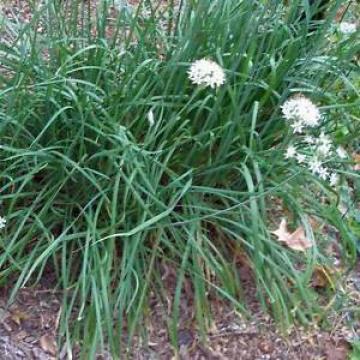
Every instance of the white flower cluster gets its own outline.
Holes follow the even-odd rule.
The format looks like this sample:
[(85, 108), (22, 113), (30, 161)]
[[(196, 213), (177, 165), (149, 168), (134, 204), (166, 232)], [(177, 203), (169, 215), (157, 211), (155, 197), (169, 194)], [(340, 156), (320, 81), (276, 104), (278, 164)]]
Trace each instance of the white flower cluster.
[(322, 116), (318, 108), (308, 99), (304, 97), (299, 97), (287, 100), (282, 107), (283, 117), (289, 122), (294, 134), (299, 133), (302, 135), (294, 139), (294, 143), (287, 148), (285, 155), (285, 159), (295, 159), (298, 164), (306, 167), (315, 175), (321, 179), (329, 182), (331, 186), (336, 186), (339, 181), (339, 177), (335, 170), (334, 163), (339, 162), (339, 159), (345, 159), (348, 153), (341, 147), (335, 148), (331, 138), (322, 131), (317, 137), (311, 135), (311, 131), (316, 131), (315, 127), (320, 125)]
[(190, 68), (188, 72), (189, 78), (194, 84), (199, 85), (209, 86), (213, 88), (223, 85), (225, 81), (225, 73), (223, 69), (218, 64), (213, 61), (205, 59), (200, 59), (202, 60), (197, 60), (191, 64)]
[(0, 229), (1, 229), (5, 228), (6, 224), (6, 219), (0, 216)]
[(357, 25), (356, 23), (352, 23), (343, 21), (343, 22), (340, 23), (339, 28), (340, 32), (345, 35), (350, 35), (356, 32), (357, 30)]
[(319, 110), (315, 104), (305, 97), (299, 96), (300, 97), (295, 97), (288, 100), (281, 106), (284, 118), (290, 122), (295, 134), (296, 133), (302, 133), (306, 127), (315, 127), (319, 125), (321, 121), (321, 114)]

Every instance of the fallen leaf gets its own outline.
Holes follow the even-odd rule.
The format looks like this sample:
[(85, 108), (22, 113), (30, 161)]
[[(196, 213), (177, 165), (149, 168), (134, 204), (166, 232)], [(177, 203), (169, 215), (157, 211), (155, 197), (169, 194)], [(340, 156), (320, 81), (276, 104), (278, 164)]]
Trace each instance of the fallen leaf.
[(334, 282), (332, 278), (335, 273), (335, 270), (325, 266), (315, 266), (312, 276), (312, 280), (311, 282), (313, 287), (318, 288), (325, 288), (329, 286), (329, 285), (333, 288), (335, 288)]
[(289, 232), (287, 228), (287, 223), (285, 217), (281, 221), (278, 229), (272, 232), (273, 234), (277, 236), (277, 240), (284, 243), (293, 250), (298, 251), (304, 251), (309, 248), (313, 246), (312, 242), (306, 237), (305, 232), (303, 227), (299, 227), (292, 233)]
[(272, 233), (278, 237), (278, 241), (283, 242), (287, 242), (289, 235), (290, 235), (287, 229), (286, 220), (285, 218), (282, 218), (278, 229), (272, 232)]
[(43, 335), (40, 339), (40, 341), (39, 342), (42, 349), (43, 350), (51, 355), (56, 355), (57, 349), (56, 343), (54, 337), (52, 336), (47, 335)]
[(22, 320), (26, 320), (29, 319), (29, 315), (19, 310), (15, 310), (12, 314), (10, 318), (18, 325), (20, 325)]

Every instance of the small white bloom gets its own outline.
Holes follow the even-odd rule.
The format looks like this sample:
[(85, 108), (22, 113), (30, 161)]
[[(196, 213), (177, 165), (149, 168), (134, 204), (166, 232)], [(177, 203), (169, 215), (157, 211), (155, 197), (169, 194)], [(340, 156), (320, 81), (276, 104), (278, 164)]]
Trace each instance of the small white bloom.
[(320, 168), (318, 172), (318, 175), (321, 179), (326, 180), (328, 178), (329, 174), (329, 172), (327, 168), (321, 167)]
[(323, 133), (322, 131), (317, 142), (318, 144), (325, 145), (331, 145), (331, 140), (329, 136), (325, 135), (324, 131)]
[(332, 142), (329, 136), (328, 136), (322, 132), (321, 133), (319, 137), (316, 141), (317, 146), (316, 150), (319, 155), (323, 157), (326, 157), (330, 155), (332, 151)]
[(357, 27), (356, 23), (345, 22), (341, 22), (339, 28), (340, 32), (344, 34), (345, 35), (350, 35), (356, 32), (357, 31)]
[(298, 122), (302, 123), (305, 126), (314, 127), (320, 124), (321, 116), (320, 109), (308, 99), (302, 96), (302, 97), (291, 98), (284, 103), (281, 107), (285, 119), (289, 121)]
[(313, 174), (317, 174), (321, 171), (322, 167), (322, 163), (317, 157), (313, 157), (309, 162), (308, 164), (309, 168), (312, 172)]
[(337, 148), (336, 151), (337, 155), (342, 159), (343, 159), (347, 158), (347, 154), (348, 155), (346, 151), (343, 147), (342, 148), (341, 146)]
[(150, 127), (152, 127), (155, 123), (153, 111), (150, 109), (147, 115), (148, 122)]
[(286, 159), (293, 158), (295, 157), (297, 152), (296, 153), (296, 148), (294, 146), (290, 145), (287, 149), (285, 156)]
[(324, 144), (319, 145), (316, 150), (319, 155), (325, 157), (329, 156), (331, 153), (331, 145), (329, 144), (324, 143)]
[(6, 225), (6, 219), (5, 218), (0, 216), (0, 229), (4, 228)]
[(339, 177), (338, 174), (335, 173), (331, 173), (329, 180), (330, 184), (330, 186), (332, 186), (333, 187), (337, 185), (339, 181)]
[(297, 162), (300, 164), (305, 162), (306, 160), (306, 155), (302, 154), (297, 154), (296, 157)]
[(293, 132), (296, 133), (302, 133), (304, 128), (304, 124), (300, 121), (297, 121), (292, 124), (291, 125), (292, 129), (293, 127)]
[(310, 144), (315, 144), (316, 141), (314, 137), (309, 135), (308, 135), (304, 138), (304, 142), (307, 142), (305, 143), (312, 145)]
[(189, 78), (194, 84), (198, 85), (202, 85), (209, 86), (213, 88), (224, 84), (225, 80), (225, 73), (223, 69), (219, 65), (213, 61), (205, 59), (200, 59), (202, 60), (197, 60), (193, 62), (188, 72)]

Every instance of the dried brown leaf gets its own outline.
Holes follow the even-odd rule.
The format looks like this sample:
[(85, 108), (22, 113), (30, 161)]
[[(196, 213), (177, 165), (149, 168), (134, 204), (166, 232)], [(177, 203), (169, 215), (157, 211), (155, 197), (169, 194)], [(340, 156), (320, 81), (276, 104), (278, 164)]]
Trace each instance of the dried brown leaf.
[(281, 221), (278, 229), (272, 232), (276, 236), (278, 241), (286, 244), (290, 248), (296, 251), (300, 251), (304, 252), (307, 249), (313, 246), (312, 242), (307, 238), (303, 227), (301, 226), (296, 229), (293, 233), (290, 233), (287, 228), (287, 224), (286, 219), (283, 218)]
[(335, 287), (334, 282), (332, 278), (335, 273), (335, 269), (332, 269), (326, 266), (315, 266), (312, 276), (312, 280), (311, 282), (313, 287), (318, 288), (325, 288), (329, 286), (333, 288)]
[(273, 234), (277, 236), (278, 239), (277, 240), (281, 242), (285, 242), (286, 243), (290, 234), (287, 229), (286, 220), (284, 217), (281, 221), (278, 229), (272, 232)]
[(22, 321), (22, 320), (26, 320), (29, 319), (29, 315), (19, 310), (15, 310), (12, 314), (10, 318), (18, 325), (20, 325)]
[(43, 350), (51, 355), (55, 356), (57, 351), (57, 348), (55, 340), (53, 336), (47, 335), (43, 335), (40, 339), (40, 341), (39, 342), (42, 349)]

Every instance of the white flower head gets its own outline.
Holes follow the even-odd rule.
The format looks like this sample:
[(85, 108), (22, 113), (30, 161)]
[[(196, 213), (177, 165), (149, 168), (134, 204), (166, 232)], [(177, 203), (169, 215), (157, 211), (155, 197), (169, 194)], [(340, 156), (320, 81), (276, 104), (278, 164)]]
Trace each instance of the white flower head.
[(295, 157), (297, 153), (296, 148), (292, 145), (290, 145), (287, 149), (285, 156), (286, 159), (292, 158), (296, 158)]
[(330, 155), (332, 151), (331, 150), (331, 145), (329, 144), (324, 143), (320, 145), (319, 145), (316, 150), (319, 155), (323, 157), (326, 157)]
[(318, 144), (329, 145), (331, 145), (331, 140), (329, 136), (327, 135), (322, 131), (317, 141)]
[(308, 164), (309, 168), (312, 172), (314, 174), (319, 174), (319, 173), (323, 167), (322, 168), (322, 163), (316, 156), (312, 158), (311, 158)]
[(357, 30), (357, 24), (355, 23), (345, 22), (345, 21), (340, 23), (339, 28), (340, 32), (344, 34), (345, 35), (350, 35), (356, 32)]
[(325, 180), (329, 177), (329, 173), (328, 169), (324, 167), (320, 167), (318, 171), (318, 175), (321, 179)]
[(316, 141), (317, 146), (316, 150), (319, 155), (323, 157), (326, 157), (330, 155), (332, 151), (332, 142), (329, 136), (321, 132), (321, 133), (319, 137)]
[(293, 132), (296, 133), (302, 133), (304, 128), (304, 123), (300, 121), (297, 121), (292, 124), (291, 125), (292, 129), (293, 127)]
[(0, 229), (4, 228), (6, 225), (6, 219), (5, 218), (0, 216)]
[(339, 175), (335, 173), (331, 173), (329, 180), (330, 184), (330, 186), (334, 187), (335, 186), (338, 184), (339, 180)]
[(319, 125), (321, 119), (321, 115), (320, 111), (316, 105), (311, 102), (308, 98), (302, 96), (288, 99), (281, 107), (285, 119), (292, 122), (297, 123), (301, 123), (305, 126), (314, 127)]
[(315, 156), (310, 160), (308, 164), (309, 168), (314, 175), (318, 175), (320, 179), (326, 180), (329, 176), (329, 170), (323, 166), (323, 163)]
[(336, 152), (339, 157), (339, 158), (343, 159), (347, 158), (347, 154), (348, 155), (346, 151), (343, 147), (339, 146), (336, 150)]
[(315, 144), (316, 142), (315, 138), (313, 136), (307, 135), (306, 137), (305, 135), (304, 142), (310, 145)]
[(155, 123), (153, 111), (152, 112), (151, 108), (147, 114), (147, 117), (149, 125), (149, 127), (152, 127)]
[(190, 68), (188, 72), (189, 78), (194, 84), (198, 85), (202, 85), (209, 86), (213, 88), (223, 85), (226, 79), (224, 70), (218, 64), (213, 61), (205, 59), (200, 59), (202, 60), (197, 60), (191, 64)]
[(306, 155), (302, 154), (297, 154), (296, 157), (297, 162), (300, 164), (304, 163), (306, 160)]

